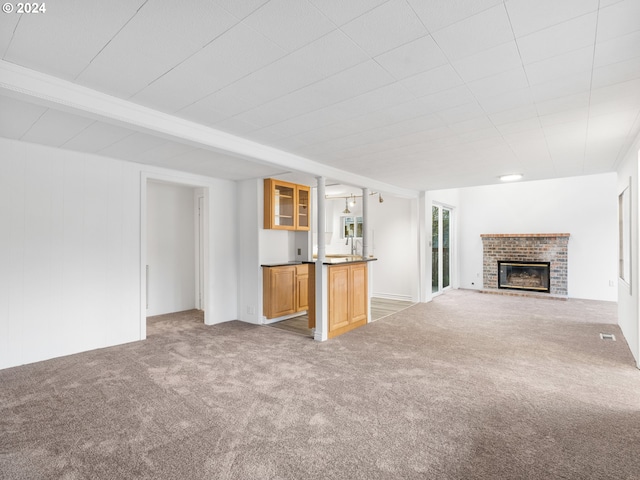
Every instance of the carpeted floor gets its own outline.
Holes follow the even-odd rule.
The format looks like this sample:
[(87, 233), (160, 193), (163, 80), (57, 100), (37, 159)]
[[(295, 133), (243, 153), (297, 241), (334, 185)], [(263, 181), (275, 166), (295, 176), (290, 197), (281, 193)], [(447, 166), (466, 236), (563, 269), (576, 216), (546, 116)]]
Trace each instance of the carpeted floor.
[[(231, 322), (209, 328), (193, 312), (150, 319), (146, 341), (66, 357), (0, 371), (0, 479), (10, 479), (450, 479), (640, 479), (640, 374), (614, 320), (616, 304), (572, 300), (564, 302), (451, 291), (428, 304), (419, 304), (322, 344), (277, 329)], [(616, 334), (617, 342), (600, 340), (600, 332)]]

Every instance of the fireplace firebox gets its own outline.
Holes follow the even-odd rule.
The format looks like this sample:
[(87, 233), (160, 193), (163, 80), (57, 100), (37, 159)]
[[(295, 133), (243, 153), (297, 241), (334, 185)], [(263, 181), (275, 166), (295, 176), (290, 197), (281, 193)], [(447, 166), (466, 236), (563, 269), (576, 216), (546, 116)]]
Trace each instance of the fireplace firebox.
[(550, 262), (533, 262), (511, 261), (498, 261), (498, 287), (504, 289), (511, 289), (541, 292), (550, 292)]

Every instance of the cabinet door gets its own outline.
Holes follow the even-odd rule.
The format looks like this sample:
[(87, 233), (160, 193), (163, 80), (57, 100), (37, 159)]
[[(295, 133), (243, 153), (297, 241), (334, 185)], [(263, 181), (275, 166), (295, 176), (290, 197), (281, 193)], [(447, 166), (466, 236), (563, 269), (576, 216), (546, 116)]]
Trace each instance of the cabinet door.
[(365, 263), (359, 263), (350, 266), (350, 298), (351, 316), (350, 323), (357, 323), (367, 319), (368, 309), (367, 278), (367, 268)]
[(297, 217), (296, 230), (310, 230), (310, 188), (299, 184), (296, 188), (297, 202), (296, 200)]
[(269, 299), (265, 306), (265, 316), (268, 318), (274, 318), (285, 315), (295, 313), (295, 298), (294, 294), (295, 288), (295, 266), (268, 268), (268, 282), (265, 286), (266, 293), (265, 297)]
[(297, 287), (296, 291), (297, 297), (297, 305), (296, 311), (301, 311), (308, 310), (309, 306), (308, 301), (308, 287), (309, 279), (308, 275), (301, 275), (297, 277)]
[(328, 310), (329, 322), (329, 334), (337, 330), (348, 326), (350, 322), (349, 307), (349, 265), (344, 266), (332, 266), (329, 270), (329, 276), (328, 280), (329, 288)]
[(296, 221), (296, 186), (297, 185), (272, 179), (265, 179), (264, 184), (264, 228), (269, 229), (275, 229), (294, 230)]
[(353, 264), (329, 267), (328, 281), (329, 285), (329, 305), (328, 309), (329, 321), (328, 337), (332, 338), (364, 325), (367, 323), (368, 313), (367, 270), (366, 262)]
[(309, 309), (309, 270), (308, 265), (305, 264), (296, 266), (296, 311), (303, 311)]

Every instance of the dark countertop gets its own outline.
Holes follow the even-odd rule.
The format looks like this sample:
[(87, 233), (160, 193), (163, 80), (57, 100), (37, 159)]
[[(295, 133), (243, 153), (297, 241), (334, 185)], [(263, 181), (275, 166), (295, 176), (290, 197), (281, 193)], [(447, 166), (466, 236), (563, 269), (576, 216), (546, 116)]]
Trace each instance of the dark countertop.
[(356, 263), (376, 261), (378, 259), (374, 257), (367, 257), (369, 258), (361, 257), (355, 257), (357, 258), (349, 257), (328, 257), (323, 261), (323, 265), (336, 265), (343, 264)]
[(278, 267), (283, 266), (300, 265), (304, 263), (309, 263), (311, 262), (293, 261), (289, 261), (287, 262), (281, 262), (265, 264), (262, 264), (259, 266), (264, 267)]
[[(347, 256), (345, 257), (328, 257), (323, 261), (323, 265), (335, 265), (344, 264), (366, 262), (375, 261), (378, 259), (374, 257), (362, 258), (364, 257), (355, 257)], [(307, 264), (315, 264), (315, 261), (288, 261), (286, 262), (278, 262), (265, 264), (261, 264), (261, 267), (267, 267), (265, 268), (296, 265)]]

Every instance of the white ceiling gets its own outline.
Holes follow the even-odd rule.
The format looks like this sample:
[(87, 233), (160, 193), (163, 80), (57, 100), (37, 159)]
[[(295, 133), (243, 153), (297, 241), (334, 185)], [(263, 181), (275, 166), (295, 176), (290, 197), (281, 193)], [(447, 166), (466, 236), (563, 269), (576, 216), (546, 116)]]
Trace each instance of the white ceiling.
[[(532, 180), (612, 171), (640, 129), (640, 0), (214, 0), (208, 1), (170, 0), (58, 1), (46, 4), (47, 13), (0, 16), (0, 53), (4, 61), (281, 150), (290, 154), (404, 189), (425, 190), (496, 183), (498, 175), (517, 172)], [(41, 103), (38, 98), (18, 96), (0, 87), (0, 136), (230, 179), (250, 178), (282, 174), (283, 166), (264, 164), (176, 139), (110, 120)]]

